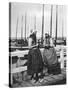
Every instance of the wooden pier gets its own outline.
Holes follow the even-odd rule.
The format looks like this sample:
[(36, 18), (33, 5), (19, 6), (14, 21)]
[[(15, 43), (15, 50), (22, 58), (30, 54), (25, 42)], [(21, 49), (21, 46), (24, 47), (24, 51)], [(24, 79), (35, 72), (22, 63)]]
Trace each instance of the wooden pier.
[[(66, 67), (64, 67), (64, 63), (66, 62), (66, 56), (64, 58), (64, 55), (66, 55), (66, 50), (66, 46), (64, 46), (60, 48), (59, 47), (57, 48), (55, 47), (57, 53), (57, 57), (58, 56), (60, 57), (58, 59), (61, 65), (61, 69), (62, 73), (58, 75), (45, 75), (45, 76), (41, 82), (40, 81), (36, 83), (34, 83), (34, 82), (30, 80), (25, 80), (27, 81), (22, 80), (22, 82), (20, 84), (20, 87), (35, 86), (42, 86), (49, 85), (57, 83), (61, 82), (59, 83), (61, 83), (65, 81), (66, 81)], [(11, 83), (12, 87), (17, 87), (18, 86), (19, 88), (19, 85), (16, 84), (19, 84), (19, 83), (13, 84), (13, 74), (15, 73), (19, 73), (27, 71), (27, 66), (24, 66), (24, 65), (27, 61), (27, 59), (23, 60), (20, 61), (20, 66), (19, 67), (15, 66), (17, 65), (17, 61), (15, 64), (12, 64), (12, 57), (14, 56), (23, 57), (23, 59), (25, 55), (28, 55), (28, 51), (30, 50), (24, 50), (22, 51), (18, 50), (14, 52), (11, 52), (10, 57), (11, 55), (11, 60), (10, 58), (11, 62), (10, 71), (9, 71), (11, 75), (10, 79), (11, 77)], [(41, 50), (41, 55), (43, 51), (43, 48), (39, 49)]]

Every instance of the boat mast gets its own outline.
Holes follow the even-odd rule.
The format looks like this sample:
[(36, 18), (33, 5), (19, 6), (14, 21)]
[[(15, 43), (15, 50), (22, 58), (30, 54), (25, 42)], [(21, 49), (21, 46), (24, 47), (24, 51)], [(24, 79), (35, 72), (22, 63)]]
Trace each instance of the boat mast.
[(36, 30), (36, 15), (34, 18), (34, 30)]
[(26, 39), (26, 12), (25, 14), (25, 41)]
[(43, 5), (42, 16), (42, 45), (43, 43), (43, 39), (44, 27), (44, 3)]
[(51, 15), (50, 26), (50, 35), (52, 38), (52, 15), (53, 9), (53, 5), (51, 5)]
[(9, 39), (11, 42), (11, 3), (9, 3)]
[(57, 34), (58, 27), (57, 29), (58, 26), (57, 23), (58, 25), (58, 6), (56, 4), (56, 31), (55, 35), (56, 33), (55, 38), (55, 46), (56, 46)]
[(63, 39), (63, 19), (62, 21), (62, 41)]
[(17, 21), (16, 30), (16, 41), (17, 43), (17, 38), (18, 26), (18, 19), (17, 17)]
[(22, 49), (22, 45), (23, 33), (23, 15), (22, 17), (22, 21), (21, 32), (21, 47)]
[[(63, 16), (62, 19), (62, 41), (64, 37), (63, 36)], [(63, 5), (62, 8), (63, 10)], [(62, 15), (63, 15), (63, 14), (62, 13)]]

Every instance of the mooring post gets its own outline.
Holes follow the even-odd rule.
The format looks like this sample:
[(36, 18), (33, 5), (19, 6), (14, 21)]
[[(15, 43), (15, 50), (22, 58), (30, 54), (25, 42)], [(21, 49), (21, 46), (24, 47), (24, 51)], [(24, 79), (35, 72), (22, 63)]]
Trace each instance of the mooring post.
[(61, 47), (60, 56), (61, 68), (62, 70), (64, 67), (64, 56), (63, 47)]

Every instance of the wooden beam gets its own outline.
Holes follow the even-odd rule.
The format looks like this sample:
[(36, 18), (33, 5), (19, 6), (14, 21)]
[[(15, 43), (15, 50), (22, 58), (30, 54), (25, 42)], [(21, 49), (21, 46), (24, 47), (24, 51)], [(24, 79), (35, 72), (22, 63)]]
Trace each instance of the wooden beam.
[(21, 67), (23, 66), (16, 68), (12, 69), (11, 73), (13, 74), (14, 73), (23, 72), (21, 71), (26, 71), (27, 70), (27, 66), (25, 66)]

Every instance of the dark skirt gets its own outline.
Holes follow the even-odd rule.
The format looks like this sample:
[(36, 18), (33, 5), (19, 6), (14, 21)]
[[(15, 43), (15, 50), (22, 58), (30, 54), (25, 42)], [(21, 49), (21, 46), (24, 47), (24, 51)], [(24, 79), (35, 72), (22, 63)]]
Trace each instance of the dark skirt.
[(37, 48), (35, 49), (31, 49), (28, 54), (28, 59), (27, 70), (28, 74), (32, 75), (32, 74), (41, 72), (43, 69), (43, 61), (41, 53), (39, 49)]
[(57, 64), (50, 66), (48, 66), (48, 72), (49, 74), (53, 74), (56, 75), (61, 73), (60, 63), (57, 63)]

